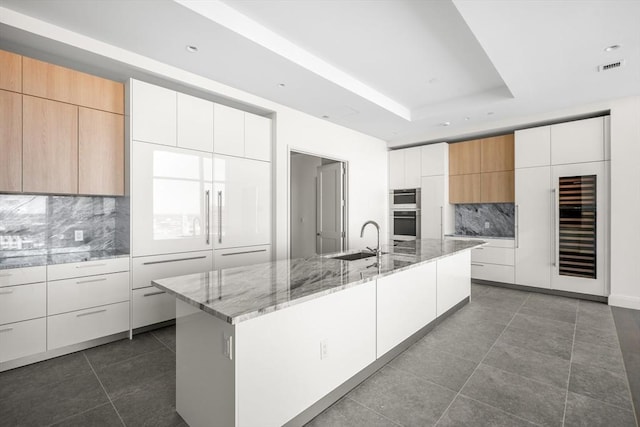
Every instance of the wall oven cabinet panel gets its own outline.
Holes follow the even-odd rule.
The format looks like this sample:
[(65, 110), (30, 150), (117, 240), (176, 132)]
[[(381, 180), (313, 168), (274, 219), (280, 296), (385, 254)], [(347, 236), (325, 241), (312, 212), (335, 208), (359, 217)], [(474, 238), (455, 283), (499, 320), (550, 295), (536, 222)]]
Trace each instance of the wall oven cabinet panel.
[(212, 154), (134, 141), (132, 149), (131, 208), (132, 220), (132, 256), (141, 256), (196, 251), (211, 249), (211, 201), (214, 196), (211, 191), (212, 165)]
[(214, 249), (271, 244), (271, 214), (270, 191), (271, 184), (270, 163), (248, 159), (219, 155), (214, 155), (214, 161), (213, 218), (212, 228)]

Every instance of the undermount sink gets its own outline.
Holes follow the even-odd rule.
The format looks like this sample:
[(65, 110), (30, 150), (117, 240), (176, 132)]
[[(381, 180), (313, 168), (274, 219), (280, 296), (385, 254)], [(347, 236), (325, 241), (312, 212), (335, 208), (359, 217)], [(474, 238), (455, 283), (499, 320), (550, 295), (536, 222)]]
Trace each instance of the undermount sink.
[(376, 256), (376, 254), (369, 251), (361, 251), (356, 253), (341, 255), (340, 256), (330, 257), (333, 259), (337, 259), (341, 260), (350, 261), (358, 260)]

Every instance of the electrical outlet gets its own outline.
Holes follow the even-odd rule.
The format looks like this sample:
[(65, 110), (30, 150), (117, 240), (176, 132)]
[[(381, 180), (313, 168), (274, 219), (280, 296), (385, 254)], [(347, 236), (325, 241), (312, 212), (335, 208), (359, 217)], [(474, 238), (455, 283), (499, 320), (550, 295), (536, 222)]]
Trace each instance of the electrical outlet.
[(325, 339), (320, 341), (320, 359), (322, 360), (328, 358), (328, 341)]
[(485, 221), (484, 226), (485, 229), (489, 229), (490, 227), (490, 223), (489, 221)]
[(75, 230), (74, 237), (75, 241), (78, 242), (83, 241), (83, 230)]

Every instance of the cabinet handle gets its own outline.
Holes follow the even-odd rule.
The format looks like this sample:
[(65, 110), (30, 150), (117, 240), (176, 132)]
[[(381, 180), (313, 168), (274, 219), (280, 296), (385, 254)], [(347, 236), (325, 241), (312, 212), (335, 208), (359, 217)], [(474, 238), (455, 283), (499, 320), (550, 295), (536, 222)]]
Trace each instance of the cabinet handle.
[(484, 265), (482, 264), (475, 263), (471, 263), (472, 266), (484, 267)]
[(253, 250), (240, 252), (226, 253), (225, 253), (220, 256), (227, 256), (238, 255), (255, 253), (266, 252), (266, 249), (261, 249), (259, 250)]
[(210, 190), (206, 190), (205, 193), (205, 200), (206, 230), (206, 244), (209, 245), (210, 243), (210, 194)]
[(483, 250), (485, 249), (480, 247), (478, 248), (474, 248), (474, 250)]
[(78, 265), (74, 267), (77, 268), (84, 268), (99, 267), (103, 267), (107, 265), (108, 264), (88, 264), (86, 265)]
[(441, 240), (445, 239), (444, 238), (443, 221), (443, 206), (440, 206), (440, 230)]
[(10, 277), (13, 275), (10, 273), (6, 273), (4, 274), (0, 274), (0, 277)]
[(143, 294), (143, 297), (155, 296), (156, 295), (164, 294), (167, 292), (163, 291), (156, 291), (158, 292), (154, 292)]
[(75, 282), (78, 284), (82, 284), (96, 282), (106, 281), (108, 279), (106, 278), (100, 278), (96, 279), (87, 280), (79, 281)]
[(190, 260), (203, 259), (207, 257), (205, 256), (199, 256), (195, 257), (192, 257), (176, 259), (164, 260), (155, 261), (151, 261), (143, 263), (143, 265), (150, 265), (166, 263), (175, 262), (186, 261)]
[(554, 187), (551, 191), (552, 203), (551, 202), (552, 210), (552, 264), (553, 268), (557, 266), (556, 257), (556, 234), (557, 236), (556, 229), (556, 190)]
[(218, 195), (217, 193), (218, 199), (218, 243), (222, 243), (222, 191), (218, 191)]
[(9, 332), (13, 330), (13, 328), (3, 328), (5, 329), (0, 329), (0, 333)]
[(519, 205), (516, 204), (515, 207), (515, 249), (519, 248)]
[(0, 295), (6, 295), (11, 294), (15, 291), (12, 289), (11, 289), (4, 291), (0, 291)]
[(76, 317), (80, 317), (92, 315), (108, 311), (105, 309), (101, 309), (103, 310), (98, 310), (90, 312), (77, 314)]

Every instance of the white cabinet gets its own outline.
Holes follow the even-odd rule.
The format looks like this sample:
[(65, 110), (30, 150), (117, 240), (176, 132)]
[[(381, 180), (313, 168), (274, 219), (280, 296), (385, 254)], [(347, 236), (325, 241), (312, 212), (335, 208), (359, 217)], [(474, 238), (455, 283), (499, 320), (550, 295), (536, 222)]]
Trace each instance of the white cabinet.
[(133, 290), (132, 297), (133, 310), (132, 311), (132, 329), (135, 329), (157, 323), (174, 319), (176, 317), (175, 310), (176, 298), (173, 297), (153, 286)]
[(513, 284), (515, 280), (515, 256), (514, 249), (515, 243), (513, 239), (484, 239), (488, 243), (480, 248), (476, 248), (471, 251), (471, 278)]
[(470, 251), (465, 251), (451, 256), (445, 257), (437, 261), (437, 296), (436, 300), (437, 316), (441, 316), (461, 301), (470, 296), (471, 280), (470, 282), (471, 266), (471, 256)]
[[(549, 288), (552, 259), (550, 249), (551, 245), (552, 231), (551, 219), (553, 194), (551, 186), (551, 166), (535, 167), (515, 169), (515, 190), (516, 216), (515, 283), (522, 285)], [(519, 137), (516, 132), (516, 144)]]
[(214, 153), (267, 161), (271, 160), (271, 119), (218, 104), (214, 105)]
[(421, 147), (406, 148), (408, 149), (394, 150), (389, 152), (389, 187), (391, 190), (396, 189), (419, 188), (420, 184), (421, 170)]
[(34, 267), (15, 268), (0, 270), (0, 287), (6, 286), (10, 286), (29, 283), (42, 282), (46, 281), (46, 266), (38, 266)]
[(376, 348), (377, 359), (436, 318), (436, 263), (429, 263), (422, 266), (416, 267), (381, 278), (377, 280), (377, 302), (376, 329), (377, 333)]
[(10, 323), (42, 317), (46, 316), (47, 310), (47, 303), (46, 299), (47, 291), (45, 282), (38, 283), (19, 285), (0, 288), (0, 325)]
[(48, 265), (46, 268), (47, 277), (49, 281), (79, 277), (97, 275), (120, 272), (129, 271), (129, 257), (120, 257), (118, 258), (104, 259), (100, 260)]
[(271, 244), (271, 184), (270, 163), (260, 161), (220, 155), (214, 155), (213, 226), (213, 240), (215, 249), (262, 245)]
[(124, 272), (59, 280), (48, 282), (47, 304), (48, 308), (48, 314), (53, 315), (83, 309), (89, 307), (94, 307), (121, 302), (128, 301), (130, 296), (129, 277), (129, 271)]
[(256, 246), (237, 248), (214, 250), (214, 261), (215, 269), (220, 269), (257, 264), (271, 261), (271, 248), (269, 244), (264, 246)]
[(39, 353), (46, 352), (47, 329), (46, 318), (42, 317), (36, 319), (9, 324), (0, 325), (0, 363)]
[(437, 143), (426, 145), (421, 147), (421, 176), (448, 175), (449, 156), (448, 143)]
[(133, 258), (132, 263), (132, 288), (135, 289), (152, 286), (151, 281), (169, 277), (209, 271), (213, 270), (213, 256), (212, 251), (202, 251), (200, 252), (194, 252)]
[(429, 238), (442, 239), (444, 235), (453, 231), (454, 227), (454, 213), (453, 206), (449, 204), (448, 195), (448, 175), (438, 175), (434, 176), (422, 177), (421, 182), (421, 234), (422, 238)]
[(132, 253), (133, 257), (211, 249), (211, 211), (212, 191), (211, 180), (213, 175), (211, 154), (197, 151), (137, 142), (132, 142), (132, 162), (131, 181)]
[[(515, 161), (515, 169), (533, 167), (547, 166), (551, 164), (551, 125), (515, 131), (515, 151), (514, 155)], [(516, 188), (516, 200), (518, 196), (518, 192)]]
[(177, 92), (177, 146), (190, 149), (208, 152), (213, 152), (214, 128), (213, 122), (214, 110), (214, 104), (209, 101)]
[(134, 140), (172, 146), (176, 145), (177, 116), (176, 118), (177, 95), (174, 91), (136, 80), (130, 80), (131, 110), (131, 138)]
[(601, 161), (605, 160), (605, 117), (597, 117), (591, 119), (581, 120), (558, 124), (551, 126), (551, 165), (578, 163)]

